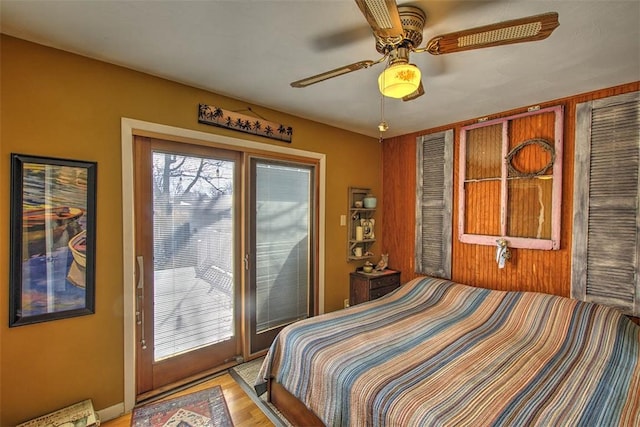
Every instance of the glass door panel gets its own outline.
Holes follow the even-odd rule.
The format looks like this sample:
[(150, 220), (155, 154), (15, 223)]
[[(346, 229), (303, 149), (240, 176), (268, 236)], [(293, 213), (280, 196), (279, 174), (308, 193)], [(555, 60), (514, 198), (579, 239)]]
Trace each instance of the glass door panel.
[(173, 153), (153, 152), (154, 178), (155, 183), (153, 193), (154, 215), (153, 221), (154, 235), (154, 357), (156, 361), (229, 339), (234, 335), (233, 320), (233, 253), (227, 249), (232, 246), (233, 234), (233, 205), (232, 182), (234, 162), (217, 159), (178, 155)]
[(140, 379), (139, 383), (146, 384), (139, 392), (149, 391), (225, 363), (239, 355), (237, 294), (235, 261), (236, 209), (234, 186), (237, 166), (234, 153), (230, 153), (178, 144), (152, 142), (141, 159), (149, 159), (147, 182), (150, 192), (140, 191), (140, 203), (146, 205), (147, 218), (141, 217), (138, 226), (141, 241), (148, 244), (139, 246), (147, 284), (139, 287), (140, 334), (141, 342), (140, 363), (149, 365), (139, 371), (149, 373), (149, 378)]
[(251, 226), (253, 231), (250, 245), (253, 256), (251, 280), (251, 292), (254, 297), (255, 311), (251, 318), (251, 351), (255, 352), (268, 347), (277, 333), (283, 326), (311, 315), (313, 304), (312, 297), (314, 271), (313, 258), (315, 196), (314, 187), (314, 166), (255, 159), (250, 163), (254, 186), (250, 203), (254, 217)]

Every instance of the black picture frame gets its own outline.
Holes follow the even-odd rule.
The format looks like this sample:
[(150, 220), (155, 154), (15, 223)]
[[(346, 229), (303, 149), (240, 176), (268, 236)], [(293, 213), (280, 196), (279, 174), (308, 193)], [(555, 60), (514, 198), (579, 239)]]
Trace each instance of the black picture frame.
[(97, 162), (71, 160), (11, 153), (10, 273), (9, 327), (12, 327), (91, 314), (95, 313), (96, 182)]

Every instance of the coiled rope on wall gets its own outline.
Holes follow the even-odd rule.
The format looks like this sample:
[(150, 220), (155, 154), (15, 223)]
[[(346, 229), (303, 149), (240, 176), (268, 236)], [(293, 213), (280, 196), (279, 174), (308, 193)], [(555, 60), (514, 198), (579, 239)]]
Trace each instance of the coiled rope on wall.
[[(541, 138), (534, 138), (525, 141), (516, 146), (509, 152), (505, 158), (509, 172), (509, 176), (527, 178), (531, 178), (545, 174), (547, 170), (553, 166), (555, 159), (555, 150), (552, 144), (546, 140)], [(548, 163), (538, 170), (530, 172), (524, 172), (517, 169), (512, 163), (515, 155), (528, 145), (536, 145), (540, 147), (549, 154), (549, 159)]]

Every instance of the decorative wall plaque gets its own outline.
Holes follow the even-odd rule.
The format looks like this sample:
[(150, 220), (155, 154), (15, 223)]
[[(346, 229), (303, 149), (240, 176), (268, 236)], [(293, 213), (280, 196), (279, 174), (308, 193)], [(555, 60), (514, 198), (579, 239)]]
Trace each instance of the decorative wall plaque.
[(292, 127), (258, 118), (231, 111), (225, 110), (216, 106), (211, 106), (204, 104), (199, 104), (198, 122), (204, 124), (226, 128), (233, 130), (265, 137), (283, 142), (290, 143), (292, 138)]

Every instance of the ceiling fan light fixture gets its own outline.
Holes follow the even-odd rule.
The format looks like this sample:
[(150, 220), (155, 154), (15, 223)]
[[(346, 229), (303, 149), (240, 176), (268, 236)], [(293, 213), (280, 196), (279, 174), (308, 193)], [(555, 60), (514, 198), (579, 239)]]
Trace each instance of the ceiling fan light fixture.
[(406, 63), (397, 63), (392, 65), (387, 68), (379, 75), (378, 82), (380, 92), (385, 96), (395, 98), (401, 98), (415, 92), (419, 87), (421, 80), (421, 72), (415, 65)]

